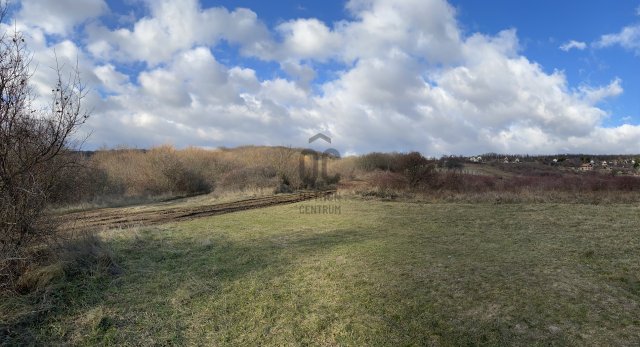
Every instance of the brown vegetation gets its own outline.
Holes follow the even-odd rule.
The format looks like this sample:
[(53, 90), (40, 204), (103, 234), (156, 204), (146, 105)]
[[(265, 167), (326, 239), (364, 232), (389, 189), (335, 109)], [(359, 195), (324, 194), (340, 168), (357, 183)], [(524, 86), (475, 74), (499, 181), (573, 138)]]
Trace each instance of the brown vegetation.
[(473, 164), (475, 168), (480, 165), (491, 169), (482, 174), (467, 172), (460, 158), (446, 157), (437, 160), (424, 158), (418, 153), (373, 153), (355, 158), (350, 158), (349, 165), (342, 163), (335, 163), (336, 168), (352, 181), (360, 180), (362, 184), (343, 182), (340, 186), (344, 191), (367, 197), (392, 198), (403, 197), (435, 200), (476, 201), (550, 201), (583, 202), (627, 202), (640, 200), (640, 177), (627, 175), (617, 175), (613, 171), (581, 173), (564, 169), (545, 162), (537, 162), (532, 159), (526, 163), (516, 165), (495, 163), (481, 164)]
[[(55, 233), (55, 227), (43, 213), (55, 192), (64, 171), (71, 171), (74, 164), (74, 157), (69, 155), (69, 150), (73, 145), (71, 139), (72, 135), (88, 116), (82, 109), (81, 104), (85, 94), (76, 69), (69, 80), (63, 80), (61, 67), (56, 67), (57, 82), (51, 91), (51, 98), (48, 106), (42, 108), (29, 82), (33, 73), (24, 35), (17, 30), (10, 33), (0, 33), (0, 290), (11, 286), (31, 260), (32, 247)], [(0, 7), (0, 23), (8, 10), (7, 3), (1, 2)]]
[(639, 177), (598, 172), (579, 173), (543, 162), (531, 161), (515, 165), (498, 163), (469, 164), (469, 170), (459, 157), (448, 157), (429, 159), (416, 152), (406, 153), (373, 153), (357, 157), (323, 158), (327, 164), (326, 175), (322, 174), (323, 161), (315, 154), (303, 155), (303, 150), (283, 147), (245, 147), (209, 150), (198, 148), (175, 149), (168, 145), (145, 150), (129, 149), (105, 150), (81, 154), (82, 168), (59, 185), (56, 203), (61, 206), (88, 203), (100, 206), (214, 192), (218, 194), (245, 192), (262, 194), (287, 193), (302, 189), (324, 189), (339, 186), (343, 191), (365, 196), (376, 196), (385, 198), (427, 196), (438, 199), (449, 199), (456, 197), (490, 200), (499, 199), (510, 201), (539, 199), (570, 201), (577, 198), (581, 201), (592, 201), (600, 197), (608, 201), (627, 201), (637, 199), (634, 194), (640, 190)]
[[(302, 156), (302, 150), (283, 147), (242, 147), (234, 149), (221, 149), (209, 150), (198, 148), (175, 149), (171, 146), (166, 145), (147, 150), (129, 149), (104, 150), (76, 154), (81, 165), (75, 168), (73, 175), (68, 175), (68, 179), (56, 186), (57, 192), (56, 199), (52, 201), (56, 206), (75, 205), (86, 203), (100, 206), (139, 201), (146, 199), (177, 197), (216, 192), (216, 193), (257, 191), (266, 194), (291, 192), (301, 189), (323, 189), (330, 188), (338, 182), (340, 177), (336, 172), (326, 175), (314, 174), (311, 156)], [(300, 160), (305, 160), (304, 173), (300, 173)], [(338, 159), (326, 159), (334, 162)]]

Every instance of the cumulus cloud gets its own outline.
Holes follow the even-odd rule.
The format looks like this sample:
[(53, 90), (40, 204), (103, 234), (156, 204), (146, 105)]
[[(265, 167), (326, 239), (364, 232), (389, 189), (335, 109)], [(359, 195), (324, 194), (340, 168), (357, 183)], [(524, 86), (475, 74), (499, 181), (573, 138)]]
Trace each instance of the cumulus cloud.
[[(455, 9), (444, 0), (351, 0), (345, 5), (351, 19), (328, 24), (316, 18), (290, 19), (270, 28), (251, 9), (204, 8), (197, 0), (173, 1), (147, 1), (148, 14), (125, 27), (108, 27), (97, 21), (86, 26), (81, 44), (67, 39), (54, 43), (41, 42), (37, 54), (53, 47), (67, 59), (78, 56), (82, 71), (96, 87), (89, 101), (95, 111), (86, 130), (94, 132), (89, 141), (95, 146), (124, 144), (146, 146), (163, 143), (209, 147), (260, 144), (304, 146), (308, 137), (322, 130), (334, 138), (334, 146), (344, 153), (418, 150), (428, 155), (494, 152), (533, 153), (568, 152), (637, 152), (640, 138), (639, 126), (604, 127), (603, 122), (609, 115), (602, 107), (605, 101), (624, 92), (622, 80), (614, 78), (607, 86), (580, 85), (572, 88), (562, 71), (550, 72), (522, 54), (516, 30), (508, 28), (494, 35), (479, 33), (464, 35), (457, 21)], [(217, 59), (214, 53), (222, 40), (236, 47), (240, 53), (278, 67), (261, 79), (256, 70)], [(47, 33), (67, 31), (90, 18), (85, 14), (64, 27), (24, 25), (35, 38)], [(601, 45), (631, 45), (635, 36), (622, 32), (619, 38), (603, 36)], [(585, 48), (587, 44), (571, 40), (565, 50)], [(44, 90), (47, 80), (38, 78)]]
[(141, 73), (135, 83), (129, 82), (124, 76), (107, 65), (98, 68), (97, 74), (112, 91), (127, 91), (104, 98), (101, 103), (110, 107), (101, 111), (89, 121), (97, 138), (103, 140), (115, 135), (114, 141), (130, 143), (131, 139), (138, 138), (137, 144), (147, 146), (160, 143), (171, 143), (182, 146), (187, 145), (211, 146), (216, 145), (238, 145), (255, 143), (270, 144), (283, 144), (278, 140), (285, 135), (291, 135), (286, 126), (292, 123), (289, 110), (307, 99), (307, 93), (292, 82), (279, 79), (261, 82), (256, 78), (255, 71), (236, 67), (229, 68), (219, 63), (207, 47), (199, 46), (175, 55), (169, 64)]
[(477, 34), (466, 40), (461, 47), (464, 63), (433, 74), (429, 83), (420, 75), (424, 66), (402, 51), (391, 52), (385, 57), (360, 61), (354, 68), (337, 80), (328, 85), (319, 103), (323, 114), (339, 114), (343, 116), (331, 123), (338, 137), (354, 142), (352, 150), (367, 146), (379, 150), (391, 147), (406, 150), (420, 146), (421, 150), (432, 153), (467, 153), (472, 150), (526, 153), (577, 150), (568, 139), (590, 137), (606, 113), (593, 105), (604, 98), (621, 92), (619, 79), (604, 88), (585, 89), (574, 93), (569, 90), (565, 76), (558, 72), (550, 75), (545, 73), (540, 66), (517, 54), (518, 43), (514, 31), (505, 31), (494, 37)]
[(110, 64), (106, 64), (104, 65), (96, 66), (93, 71), (96, 77), (100, 82), (101, 90), (105, 93), (122, 94), (130, 92), (133, 89), (129, 82), (129, 76), (119, 72), (114, 65)]
[(586, 49), (587, 45), (585, 42), (576, 41), (574, 40), (570, 40), (570, 41), (560, 46), (559, 49), (563, 50), (563, 51), (567, 52), (573, 49), (582, 50)]
[(298, 19), (280, 24), (277, 29), (285, 39), (282, 45), (287, 57), (292, 58), (322, 60), (326, 58), (342, 46), (340, 35), (333, 32), (322, 22), (316, 19)]
[(636, 55), (640, 55), (640, 25), (631, 25), (623, 28), (619, 33), (603, 35), (599, 40), (594, 43), (594, 47), (598, 48), (602, 48), (614, 46), (620, 46), (628, 50), (633, 51)]
[(124, 62), (133, 60), (155, 65), (170, 60), (174, 54), (201, 45), (214, 45), (221, 39), (240, 44), (244, 50), (253, 54), (266, 54), (272, 50), (269, 44), (270, 31), (258, 19), (256, 13), (248, 9), (238, 9), (231, 11), (221, 7), (202, 9), (197, 0), (172, 1), (168, 0), (149, 1), (150, 15), (140, 19), (135, 23), (132, 29), (122, 28), (111, 30), (100, 24), (88, 28), (89, 39), (86, 47), (94, 56), (107, 60), (111, 59)]
[(89, 19), (97, 17), (106, 12), (108, 7), (104, 0), (85, 0), (81, 1), (73, 0), (58, 0), (54, 1), (46, 0), (21, 0), (21, 7), (17, 16), (18, 19), (28, 25), (38, 27), (51, 34), (67, 35), (77, 25), (84, 23)]
[(392, 49), (397, 49), (412, 55), (426, 58), (432, 63), (448, 63), (455, 62), (460, 55), (461, 34), (455, 16), (455, 9), (445, 1), (433, 1), (411, 0), (396, 1), (376, 0), (353, 0), (348, 2), (347, 7), (358, 20), (340, 25), (338, 29), (347, 41), (344, 46), (344, 57), (350, 60), (384, 55)]

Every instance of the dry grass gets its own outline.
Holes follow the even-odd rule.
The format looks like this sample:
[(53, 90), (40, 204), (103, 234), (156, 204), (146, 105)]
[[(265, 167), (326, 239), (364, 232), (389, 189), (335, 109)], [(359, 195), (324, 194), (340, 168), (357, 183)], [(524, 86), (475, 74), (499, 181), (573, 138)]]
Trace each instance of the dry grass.
[(104, 273), (115, 274), (119, 272), (119, 268), (110, 249), (103, 243), (100, 237), (93, 233), (82, 232), (61, 234), (50, 238), (48, 242), (34, 246), (30, 250), (27, 258), (29, 260), (16, 283), (11, 289), (21, 293), (42, 293), (51, 291), (51, 286), (53, 282), (64, 279), (65, 280)]
[[(74, 299), (95, 289), (97, 282), (114, 280), (121, 271), (109, 246), (97, 234), (79, 233), (72, 235), (67, 234), (51, 240), (49, 244), (41, 244), (32, 248), (20, 276), (10, 290), (0, 291), (0, 345), (33, 344), (37, 336), (27, 328), (41, 323), (43, 318), (68, 306)], [(68, 287), (69, 283), (76, 283), (77, 287)]]
[(636, 205), (523, 204), (433, 204), (340, 200), (341, 215), (301, 215), (299, 207), (313, 202), (250, 211), (137, 230), (115, 230), (102, 235), (114, 250), (123, 273), (116, 277), (72, 277), (56, 290), (56, 308), (39, 314), (40, 319), (20, 321), (10, 307), (28, 309), (24, 298), (3, 299), (0, 309), (5, 329), (4, 342), (9, 344), (144, 345), (195, 344), (218, 345), (635, 345), (640, 340), (639, 241), (636, 231), (640, 214)]

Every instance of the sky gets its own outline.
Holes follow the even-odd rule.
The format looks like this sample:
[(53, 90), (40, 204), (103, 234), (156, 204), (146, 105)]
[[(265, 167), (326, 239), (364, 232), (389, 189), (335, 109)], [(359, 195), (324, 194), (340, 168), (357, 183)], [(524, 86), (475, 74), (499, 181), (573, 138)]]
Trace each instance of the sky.
[(640, 153), (640, 0), (591, 1), (505, 0), (351, 0), (347, 1), (167, 0), (17, 0), (1, 30), (22, 30), (33, 55), (34, 74), (31, 81), (37, 93), (46, 99), (55, 81), (55, 56), (67, 71), (77, 65), (89, 92), (83, 103), (92, 116), (76, 136), (86, 138), (84, 149), (124, 146), (142, 148), (165, 144), (211, 148), (256, 145), (308, 146), (308, 138), (320, 132), (332, 137), (331, 145), (345, 155), (379, 151), (419, 151), (428, 156), (481, 154), (491, 152), (517, 154), (588, 153)]

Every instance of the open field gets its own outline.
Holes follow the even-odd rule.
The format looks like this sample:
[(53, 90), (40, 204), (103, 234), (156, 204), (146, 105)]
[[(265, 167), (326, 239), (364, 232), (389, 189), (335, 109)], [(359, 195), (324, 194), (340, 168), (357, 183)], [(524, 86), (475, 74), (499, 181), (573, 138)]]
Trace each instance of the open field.
[(139, 345), (200, 344), (207, 345), (447, 345), (637, 345), (640, 341), (640, 207), (633, 205), (530, 204), (428, 204), (351, 200), (320, 202), (340, 206), (340, 215), (300, 214), (301, 208), (318, 203), (309, 201), (132, 229), (120, 229), (101, 233), (112, 249), (122, 270), (118, 276), (97, 275), (90, 278), (59, 279), (53, 290), (45, 296), (51, 310), (33, 313), (34, 295), (0, 300), (0, 341), (7, 343)]

